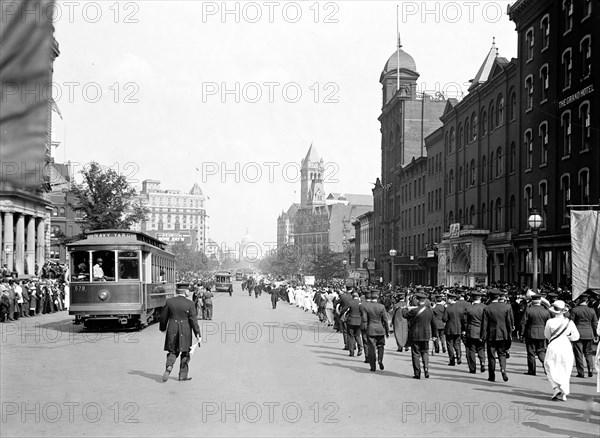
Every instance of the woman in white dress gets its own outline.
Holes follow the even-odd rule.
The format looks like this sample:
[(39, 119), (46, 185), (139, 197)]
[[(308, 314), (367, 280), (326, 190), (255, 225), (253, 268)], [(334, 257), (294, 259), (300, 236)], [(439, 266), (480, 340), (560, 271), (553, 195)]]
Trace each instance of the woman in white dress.
[(575, 324), (564, 316), (568, 310), (563, 300), (556, 300), (549, 309), (553, 317), (547, 321), (544, 333), (548, 343), (544, 365), (547, 376), (554, 391), (552, 399), (566, 401), (570, 391), (570, 380), (574, 363), (574, 356), (571, 341), (577, 341), (580, 336)]

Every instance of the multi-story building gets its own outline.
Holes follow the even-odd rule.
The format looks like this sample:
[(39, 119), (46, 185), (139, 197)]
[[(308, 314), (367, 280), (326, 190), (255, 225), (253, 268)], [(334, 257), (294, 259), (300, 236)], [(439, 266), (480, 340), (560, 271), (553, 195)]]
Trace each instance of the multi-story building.
[(382, 87), (383, 101), (382, 112), (379, 118), (381, 125), (381, 177), (377, 179), (373, 193), (374, 211), (373, 215), (375, 255), (377, 262), (377, 275), (390, 280), (392, 261), (389, 251), (398, 248), (400, 244), (401, 213), (406, 209), (402, 204), (402, 192), (399, 180), (400, 171), (411, 163), (412, 159), (426, 156), (425, 138), (441, 125), (440, 117), (444, 110), (447, 101), (440, 95), (433, 97), (417, 93), (417, 82), (419, 75), (414, 59), (402, 49), (399, 43), (399, 48), (390, 57), (385, 65), (380, 77)]
[(325, 164), (312, 143), (301, 165), (301, 204), (293, 204), (286, 213), (282, 213), (277, 220), (278, 237), (277, 242), (278, 249), (291, 244), (296, 245), (304, 256), (314, 257), (326, 247), (335, 252), (349, 252), (351, 244), (350, 239), (355, 236), (352, 224), (356, 217), (372, 209), (372, 197), (367, 195), (331, 193), (326, 197), (324, 185)]
[(354, 252), (355, 254), (353, 268), (357, 271), (365, 270), (367, 280), (374, 269), (375, 263), (373, 241), (373, 224), (372, 220), (373, 216), (373, 212), (369, 211), (357, 217), (355, 221), (351, 224), (355, 227), (355, 241), (354, 239), (355, 248)]
[(173, 244), (177, 242), (184, 242), (194, 250), (205, 253), (206, 249), (206, 221), (207, 217), (205, 206), (206, 199), (199, 185), (196, 182), (188, 193), (184, 193), (178, 190), (162, 190), (158, 180), (144, 180), (142, 184), (140, 195), (143, 204), (150, 210), (147, 221), (141, 223), (141, 230), (169, 244)]
[[(47, 90), (51, 89), (54, 61), (60, 54), (58, 44), (52, 35), (54, 30), (50, 23), (38, 22), (37, 36), (26, 36), (40, 39), (37, 46), (39, 53), (29, 51), (28, 56), (38, 59), (33, 73), (31, 59), (23, 60), (23, 54), (10, 53), (13, 47), (21, 47), (15, 40), (4, 49), (2, 82), (16, 86), (14, 92), (4, 96), (2, 113), (5, 120), (2, 131), (0, 190), (0, 263), (19, 276), (28, 275), (38, 275), (49, 253), (50, 241), (51, 202), (47, 192), (49, 184), (45, 181), (41, 170), (51, 159), (52, 99)], [(15, 28), (25, 23), (18, 20), (3, 26), (15, 25), (14, 35), (23, 35), (24, 30)], [(48, 73), (45, 78), (40, 78), (39, 71), (47, 58)], [(33, 41), (30, 47), (37, 47)], [(22, 16), (18, 13), (12, 17)]]
[(539, 283), (569, 284), (571, 280), (571, 263), (569, 213), (571, 206), (578, 208), (600, 203), (600, 99), (597, 94), (600, 89), (600, 57), (592, 58), (592, 51), (599, 43), (597, 26), (600, 22), (600, 2), (589, 0), (519, 0), (509, 7), (508, 13), (518, 32), (518, 65), (516, 95), (518, 106), (519, 161), (518, 184), (520, 191), (517, 198), (519, 234), (515, 239), (518, 261), (517, 273), (521, 281), (530, 281), (532, 274), (532, 237), (527, 225), (528, 214), (534, 207), (544, 219), (539, 235)]
[[(473, 286), (494, 281), (515, 281), (515, 260), (513, 236), (518, 228), (516, 200), (520, 193), (516, 182), (519, 166), (517, 154), (518, 134), (516, 99), (517, 77), (517, 63), (498, 56), (498, 51), (494, 42), (469, 88), (467, 96), (456, 104), (449, 103), (442, 117), (444, 142), (442, 165), (445, 191), (443, 198), (444, 230), (449, 230), (438, 245), (439, 267), (439, 282), (448, 285), (456, 284)], [(508, 111), (506, 107), (507, 95), (509, 104)]]

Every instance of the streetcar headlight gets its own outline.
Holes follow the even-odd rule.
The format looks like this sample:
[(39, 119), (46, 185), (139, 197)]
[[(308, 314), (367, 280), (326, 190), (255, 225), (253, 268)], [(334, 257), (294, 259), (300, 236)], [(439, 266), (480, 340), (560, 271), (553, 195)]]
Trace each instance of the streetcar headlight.
[(102, 289), (104, 290), (100, 290), (98, 294), (98, 298), (103, 301), (104, 301), (109, 297), (109, 293), (108, 290)]

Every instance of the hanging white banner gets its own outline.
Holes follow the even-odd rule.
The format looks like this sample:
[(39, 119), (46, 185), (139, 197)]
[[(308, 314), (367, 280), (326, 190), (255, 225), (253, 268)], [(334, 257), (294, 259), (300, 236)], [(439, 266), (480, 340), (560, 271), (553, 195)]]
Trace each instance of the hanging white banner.
[(574, 300), (588, 289), (600, 289), (600, 211), (571, 211), (571, 221), (570, 225), (571, 231), (572, 255), (572, 296)]

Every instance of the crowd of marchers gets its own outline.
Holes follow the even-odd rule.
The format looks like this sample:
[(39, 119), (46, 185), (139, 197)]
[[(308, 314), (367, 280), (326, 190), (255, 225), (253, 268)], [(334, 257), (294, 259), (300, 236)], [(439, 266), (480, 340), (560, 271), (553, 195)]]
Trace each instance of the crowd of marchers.
[(479, 288), (456, 287), (450, 288), (399, 287), (395, 288), (346, 288), (338, 284), (326, 286), (305, 286), (298, 284), (283, 284), (269, 289), (275, 309), (277, 301), (282, 300), (303, 310), (315, 314), (322, 323), (341, 333), (349, 356), (362, 356), (372, 372), (385, 369), (384, 355), (386, 339), (393, 333), (398, 351), (411, 351), (414, 379), (430, 378), (429, 357), (440, 353), (448, 355), (448, 366), (460, 366), (465, 358), (469, 373), (487, 372), (487, 379), (495, 383), (498, 373), (504, 382), (509, 380), (507, 364), (513, 342), (524, 342), (527, 356), (527, 375), (534, 376), (538, 374), (537, 360), (551, 387), (553, 400), (566, 401), (570, 391), (570, 381), (575, 367), (576, 378), (590, 378), (597, 373), (597, 391), (600, 392), (600, 357), (597, 344), (600, 333), (600, 294), (590, 289), (575, 300), (570, 300), (570, 291), (541, 290), (535, 293), (531, 290), (520, 293), (495, 287)]

